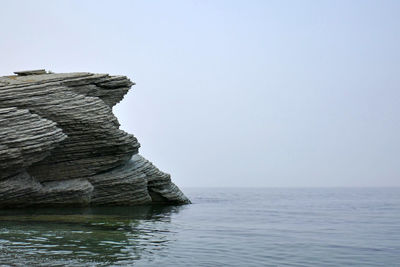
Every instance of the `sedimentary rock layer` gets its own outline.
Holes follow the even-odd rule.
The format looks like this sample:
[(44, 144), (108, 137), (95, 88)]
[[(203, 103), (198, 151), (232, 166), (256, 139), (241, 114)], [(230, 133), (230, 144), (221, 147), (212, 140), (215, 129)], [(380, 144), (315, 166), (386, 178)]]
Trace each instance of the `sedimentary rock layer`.
[(68, 137), (61, 129), (57, 127), (55, 122), (41, 118), (39, 115), (30, 113), (28, 109), (19, 109), (12, 107), (10, 108), (0, 108), (0, 179), (20, 172), (34, 163), (42, 160), (50, 155), (50, 151), (54, 149), (59, 143)]
[(17, 72), (17, 76), (0, 77), (0, 206), (59, 205), (131, 205), (155, 202), (161, 202), (182, 204), (190, 202), (184, 195), (171, 181), (169, 175), (160, 171), (137, 153), (140, 146), (136, 138), (132, 135), (120, 130), (118, 121), (110, 109), (123, 98), (133, 84), (126, 76), (110, 76), (106, 74), (76, 73), (59, 74), (47, 73), (42, 70), (37, 71)]

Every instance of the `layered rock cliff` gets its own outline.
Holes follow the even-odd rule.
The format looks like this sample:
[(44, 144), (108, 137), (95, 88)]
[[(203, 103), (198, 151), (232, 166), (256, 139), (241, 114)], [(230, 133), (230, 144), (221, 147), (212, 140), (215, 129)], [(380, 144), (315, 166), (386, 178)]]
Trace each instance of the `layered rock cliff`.
[(43, 69), (34, 71), (16, 72), (17, 75), (0, 77), (0, 207), (52, 206), (67, 205), (133, 205), (151, 203), (185, 204), (191, 201), (171, 182), (170, 175), (162, 172), (147, 160), (137, 153), (140, 145), (135, 137), (119, 129), (119, 122), (112, 112), (112, 107), (121, 101), (133, 84), (126, 76), (111, 76), (107, 74), (77, 73), (56, 74), (46, 73)]

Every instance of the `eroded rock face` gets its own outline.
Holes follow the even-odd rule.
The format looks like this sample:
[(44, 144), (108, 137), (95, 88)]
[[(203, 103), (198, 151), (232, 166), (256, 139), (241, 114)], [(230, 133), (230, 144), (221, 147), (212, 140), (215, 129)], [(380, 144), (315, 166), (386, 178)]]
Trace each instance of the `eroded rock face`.
[(133, 205), (160, 202), (183, 204), (190, 202), (182, 192), (172, 183), (169, 175), (162, 172), (147, 160), (137, 154), (140, 146), (136, 138), (132, 135), (120, 130), (118, 121), (112, 112), (112, 107), (123, 99), (133, 83), (125, 76), (110, 76), (106, 74), (76, 73), (59, 74), (47, 73), (43, 70), (15, 72), (19, 75), (0, 77), (0, 207), (21, 207), (33, 205), (44, 206), (71, 205)]

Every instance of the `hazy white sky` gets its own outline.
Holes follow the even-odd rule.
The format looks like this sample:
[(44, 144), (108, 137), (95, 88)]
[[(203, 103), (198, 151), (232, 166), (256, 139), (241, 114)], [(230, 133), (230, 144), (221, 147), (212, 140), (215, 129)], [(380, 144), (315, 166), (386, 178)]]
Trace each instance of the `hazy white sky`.
[(137, 137), (142, 145), (141, 153), (163, 170), (171, 173), (177, 185), (188, 186), (400, 186), (400, 1), (244, 1), (5, 1), (0, 2), (0, 74), (6, 75), (18, 70), (44, 68), (57, 72), (84, 71), (126, 75), (138, 84), (114, 110), (124, 129)]

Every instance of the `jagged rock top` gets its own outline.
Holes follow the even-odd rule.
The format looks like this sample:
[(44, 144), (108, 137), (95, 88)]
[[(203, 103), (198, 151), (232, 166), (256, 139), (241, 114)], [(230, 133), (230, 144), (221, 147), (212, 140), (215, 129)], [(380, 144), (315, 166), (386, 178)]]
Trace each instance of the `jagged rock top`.
[(47, 74), (46, 70), (44, 69), (41, 69), (37, 70), (33, 70), (21, 71), (17, 71), (13, 73), (16, 74), (20, 76), (36, 75)]
[(44, 71), (44, 73), (40, 70), (33, 70), (31, 71), (19, 71), (13, 72), (17, 75), (4, 76), (0, 77), (0, 82), (3, 86), (8, 85), (12, 85), (28, 83), (33, 83), (52, 82), (66, 80), (83, 77), (96, 76), (107, 77), (107, 74), (94, 74), (85, 72), (65, 73), (53, 73)]

